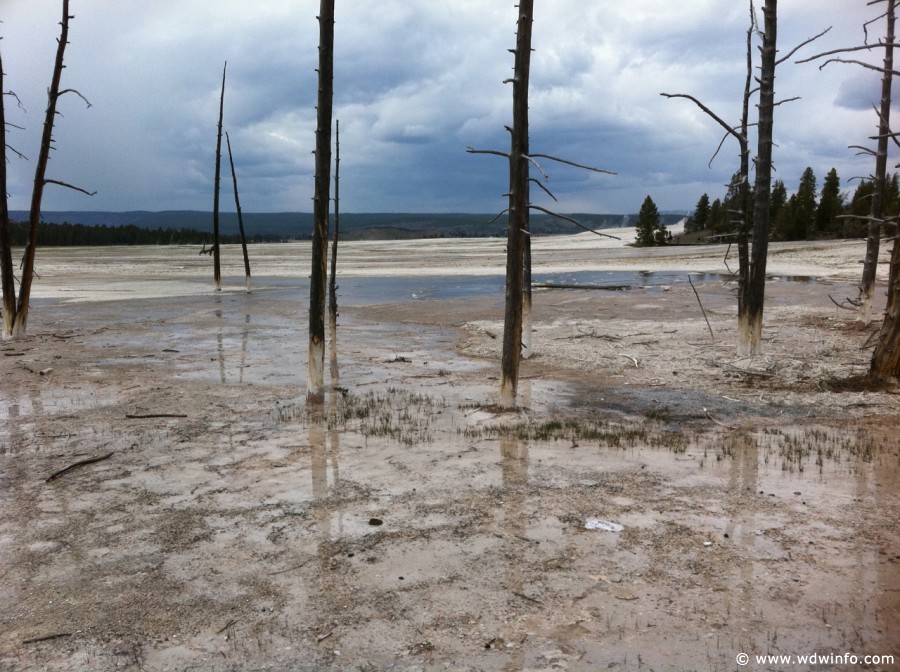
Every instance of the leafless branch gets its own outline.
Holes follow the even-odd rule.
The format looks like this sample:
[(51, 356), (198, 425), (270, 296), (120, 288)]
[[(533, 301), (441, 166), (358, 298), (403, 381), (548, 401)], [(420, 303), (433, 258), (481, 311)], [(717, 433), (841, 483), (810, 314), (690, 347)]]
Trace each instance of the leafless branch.
[(586, 231), (593, 233), (599, 236), (612, 238), (618, 240), (622, 240), (619, 237), (608, 234), (602, 233), (590, 228), (574, 219), (565, 215), (560, 214), (534, 204), (530, 204), (527, 206), (531, 209), (537, 210), (546, 214), (572, 223)]
[[(3, 95), (12, 96), (17, 102), (18, 107), (25, 112), (25, 109), (19, 97), (14, 91), (10, 90), (10, 91), (3, 92)], [(7, 123), (11, 126), (21, 129), (22, 127), (17, 126), (8, 122)]]
[(85, 194), (91, 196), (96, 195), (97, 191), (91, 192), (84, 189), (61, 181), (53, 179), (45, 179), (43, 184), (54, 184), (68, 188)]
[(529, 156), (544, 158), (564, 164), (598, 173), (613, 175), (617, 175), (617, 173), (612, 171), (574, 162), (547, 154), (538, 154), (536, 153)]
[(470, 146), (466, 148), (466, 152), (472, 154), (485, 154), (501, 156), (508, 159), (510, 158), (508, 153), (503, 152), (495, 150), (483, 150), (475, 149)]
[(857, 155), (865, 153), (873, 156), (877, 155), (875, 151), (869, 148), (859, 145), (849, 145), (848, 148), (861, 150), (857, 154)]
[[(861, 302), (851, 299), (848, 297), (844, 299), (844, 302), (839, 303), (829, 294), (829, 298), (837, 307), (848, 310), (855, 310), (859, 308)], [(844, 303), (849, 303), (851, 306), (844, 305)]]
[(554, 202), (558, 202), (558, 200), (553, 193), (538, 180), (533, 178), (529, 178), (529, 182), (535, 184), (545, 192)]
[(821, 37), (831, 30), (830, 26), (816, 35), (802, 42), (795, 47), (784, 56), (775, 62), (776, 67), (780, 64), (794, 55), (798, 50)]
[[(842, 53), (847, 53), (859, 51), (870, 50), (881, 47), (889, 46), (885, 42), (879, 41), (878, 43), (869, 45), (869, 44), (852, 47), (840, 48), (823, 52), (807, 58), (796, 61), (795, 63), (800, 64), (810, 62), (826, 56)], [(894, 47), (900, 47), (900, 44), (893, 44)]]
[(61, 91), (57, 94), (57, 98), (61, 97), (64, 94), (69, 93), (73, 93), (83, 100), (87, 107), (91, 109), (92, 105), (84, 95), (80, 93), (77, 89), (69, 88), (70, 89), (65, 89)]
[(494, 222), (498, 220), (499, 218), (508, 213), (508, 208), (503, 210), (499, 213), (491, 220), (488, 222), (489, 224)]
[(694, 96), (686, 94), (671, 94), (662, 92), (660, 95), (667, 98), (685, 98), (693, 102), (703, 111), (713, 119), (730, 134), (740, 141), (744, 140), (742, 137), (735, 129), (735, 128), (726, 122), (714, 112)]
[(545, 172), (536, 160), (530, 155), (525, 155), (524, 158), (532, 164), (541, 174), (545, 180), (549, 180), (549, 175)]
[(27, 161), (28, 159), (26, 156), (8, 144), (7, 143), (6, 148), (6, 149), (11, 151), (15, 154), (20, 158)]
[(696, 290), (689, 273), (687, 277), (700, 307), (700, 308), (705, 320), (712, 340), (715, 340), (714, 334), (708, 319), (707, 315), (700, 298), (699, 294)]
[(95, 463), (109, 459), (114, 455), (114, 451), (97, 457), (88, 458), (81, 460), (55, 472), (45, 479), (46, 482), (50, 482), (63, 475), (79, 467)]
[(819, 66), (820, 70), (830, 63), (834, 62), (859, 65), (866, 68), (883, 74), (888, 73), (894, 76), (900, 76), (900, 71), (894, 70), (886, 70), (885, 68), (854, 59), (849, 59), (833, 58), (827, 60)]
[(793, 102), (801, 99), (801, 97), (797, 96), (789, 98), (774, 103), (774, 106), (778, 106), (784, 103)]

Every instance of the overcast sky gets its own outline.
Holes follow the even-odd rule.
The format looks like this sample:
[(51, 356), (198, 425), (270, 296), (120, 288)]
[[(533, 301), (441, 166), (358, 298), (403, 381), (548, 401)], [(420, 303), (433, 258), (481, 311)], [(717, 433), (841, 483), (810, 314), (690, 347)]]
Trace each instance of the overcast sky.
[[(212, 210), (218, 97), (224, 61), (229, 61), (224, 124), (231, 138), (245, 212), (311, 211), (318, 28), (318, 0), (71, 0), (72, 24), (62, 87), (76, 87), (93, 105), (89, 110), (76, 96), (63, 96), (48, 176), (97, 191), (93, 198), (50, 184), (44, 195), (44, 210)], [(729, 140), (710, 169), (707, 164), (722, 136), (721, 129), (688, 101), (662, 99), (660, 91), (694, 94), (728, 121), (737, 121), (743, 84), (748, 5), (740, 0), (629, 0), (536, 0), (530, 107), (531, 149), (618, 172), (614, 177), (543, 163), (562, 212), (636, 212), (648, 193), (662, 210), (690, 209), (704, 191), (717, 198), (737, 165), (737, 144)], [(507, 150), (506, 124), (511, 124), (511, 89), (503, 80), (511, 75), (516, 14), (513, 0), (336, 0), (334, 112), (341, 123), (341, 210), (351, 212), (497, 212), (505, 207), (506, 163), (499, 157), (466, 154), (466, 147)], [(776, 98), (803, 97), (776, 109), (776, 173), (793, 191), (804, 167), (812, 166), (819, 180), (834, 166), (847, 190), (849, 177), (871, 173), (869, 163), (846, 146), (863, 143), (876, 129), (872, 105), (881, 97), (877, 74), (853, 65), (795, 65), (792, 60), (780, 67), (776, 81)], [(10, 208), (27, 210), (59, 26), (61, 2), (49, 0), (2, 0), (0, 32), (6, 89), (18, 94), (25, 111), (6, 98), (7, 120), (27, 130), (10, 129), (8, 143), (31, 159), (10, 158)], [(864, 0), (786, 0), (780, 3), (779, 46), (782, 53), (830, 25), (833, 30), (797, 56), (862, 42), (862, 20), (875, 16)], [(223, 162), (223, 205), (234, 210), (227, 156)]]

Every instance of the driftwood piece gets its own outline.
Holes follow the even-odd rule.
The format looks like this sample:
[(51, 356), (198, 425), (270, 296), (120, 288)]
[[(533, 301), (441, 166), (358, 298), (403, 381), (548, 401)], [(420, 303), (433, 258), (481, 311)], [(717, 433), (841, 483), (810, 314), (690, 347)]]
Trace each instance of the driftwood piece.
[(114, 451), (97, 457), (89, 458), (76, 462), (54, 473), (47, 477), (45, 482), (49, 482), (77, 468), (109, 459), (114, 455)]
[(26, 644), (37, 643), (50, 640), (72, 636), (72, 633), (57, 633), (54, 634), (31, 638), (22, 640), (21, 644)]
[(171, 413), (151, 413), (149, 414), (126, 414), (126, 419), (142, 419), (165, 418), (184, 418), (189, 417), (185, 414)]

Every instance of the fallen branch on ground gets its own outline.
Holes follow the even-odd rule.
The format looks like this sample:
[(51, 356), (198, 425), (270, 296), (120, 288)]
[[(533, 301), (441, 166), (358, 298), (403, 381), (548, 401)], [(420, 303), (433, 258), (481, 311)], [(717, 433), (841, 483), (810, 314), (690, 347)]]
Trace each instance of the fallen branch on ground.
[(631, 360), (636, 368), (639, 368), (639, 364), (637, 358), (634, 357), (629, 355), (621, 354), (620, 355), (620, 356), (625, 357)]
[(297, 565), (281, 570), (273, 572), (268, 573), (269, 576), (279, 575), (285, 573), (299, 569), (303, 567), (315, 558), (309, 558), (301, 563)]
[(58, 633), (49, 635), (22, 640), (21, 644), (28, 644), (41, 642), (59, 638), (68, 637), (72, 636), (72, 633)]
[(860, 302), (854, 300), (849, 298), (849, 297), (844, 299), (845, 302), (850, 304), (850, 306), (845, 305), (836, 301), (829, 293), (829, 298), (834, 304), (840, 308), (847, 310), (854, 310), (860, 306)]
[(717, 425), (722, 427), (733, 431), (737, 429), (736, 427), (728, 425), (717, 420), (711, 415), (707, 408), (703, 408), (707, 418)]
[(141, 419), (164, 418), (184, 418), (189, 417), (185, 414), (169, 413), (154, 413), (152, 414), (126, 414), (126, 419)]
[(46, 478), (45, 482), (49, 482), (79, 467), (99, 462), (110, 458), (114, 455), (114, 451), (101, 456), (85, 459), (72, 464), (52, 474)]
[(694, 292), (710, 333), (711, 340), (715, 340), (714, 334), (710, 324), (698, 293), (691, 279), (690, 275), (687, 275), (691, 287)]

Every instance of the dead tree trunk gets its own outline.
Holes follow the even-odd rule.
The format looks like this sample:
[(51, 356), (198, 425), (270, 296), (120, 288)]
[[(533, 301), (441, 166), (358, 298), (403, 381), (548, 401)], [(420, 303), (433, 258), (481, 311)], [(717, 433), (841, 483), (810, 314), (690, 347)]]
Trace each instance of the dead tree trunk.
[(530, 221), (530, 216), (526, 218), (524, 243), (524, 259), (522, 325), (522, 359), (529, 359), (533, 353), (533, 344), (532, 297), (532, 267)]
[(745, 300), (746, 313), (739, 318), (738, 351), (744, 355), (753, 355), (760, 352), (765, 292), (767, 255), (770, 224), (770, 209), (774, 108), (774, 89), (777, 51), (777, 0), (766, 0), (763, 10), (764, 16), (764, 29), (761, 60), (757, 161), (756, 166), (756, 190), (752, 248), (750, 252), (749, 272)]
[(750, 100), (752, 93), (753, 70), (752, 47), (752, 38), (756, 28), (755, 11), (751, 0), (750, 7), (750, 25), (747, 31), (746, 50), (746, 74), (742, 105), (741, 125), (738, 129), (729, 124), (696, 98), (690, 95), (661, 93), (664, 97), (671, 98), (680, 97), (689, 99), (727, 131), (725, 138), (731, 135), (738, 141), (740, 149), (739, 159), (740, 167), (737, 176), (739, 182), (737, 186), (739, 210), (733, 210), (728, 213), (735, 218), (737, 233), (739, 264), (738, 275), (738, 320), (739, 326), (745, 318), (748, 306), (749, 276), (749, 225), (750, 201), (749, 178), (750, 151), (748, 137)]
[[(887, 304), (885, 314), (871, 362), (870, 375), (876, 379), (897, 381), (900, 377), (900, 225), (894, 231), (889, 273)], [(895, 0), (887, 0), (887, 34), (885, 40), (885, 52), (878, 143), (876, 157), (876, 176), (872, 210), (873, 216), (869, 226), (869, 237), (871, 242), (873, 226), (882, 218), (884, 186), (886, 176), (887, 144), (892, 133), (889, 121), (893, 62), (893, 44), (895, 36)], [(877, 236), (872, 275), (877, 264)], [(869, 252), (865, 262), (869, 264)]]
[(887, 0), (888, 6), (886, 13), (887, 30), (884, 47), (884, 69), (882, 75), (882, 88), (879, 115), (879, 128), (876, 153), (876, 162), (871, 207), (867, 235), (867, 246), (859, 292), (859, 321), (862, 326), (867, 326), (872, 320), (872, 304), (879, 253), (888, 153), (888, 142), (891, 136), (890, 117), (894, 42), (895, 38), (895, 0)]
[(884, 318), (873, 355), (870, 370), (870, 376), (878, 380), (897, 382), (900, 378), (900, 234), (895, 234), (891, 257), (888, 290), (888, 300)]
[(214, 196), (213, 223), (213, 251), (214, 279), (216, 291), (221, 291), (220, 247), (219, 240), (219, 211), (221, 148), (221, 143), (223, 128), (224, 97), (225, 89), (225, 80), (227, 65), (227, 61), (223, 69), (217, 132)]
[(21, 281), (12, 334), (13, 338), (24, 337), (26, 333), (32, 283), (34, 274), (37, 231), (40, 219), (43, 191), (46, 184), (46, 172), (53, 141), (53, 128), (57, 111), (57, 103), (61, 94), (60, 89), (61, 76), (64, 68), (64, 56), (67, 43), (70, 16), (68, 0), (63, 0), (62, 7), (61, 34), (59, 38), (53, 74), (48, 94), (48, 103), (46, 111), (39, 154), (37, 159), (29, 217), (29, 229), (23, 264)]
[(339, 385), (339, 372), (337, 356), (337, 324), (338, 310), (337, 303), (336, 264), (339, 236), (340, 206), (339, 208), (340, 155), (339, 120), (336, 120), (335, 139), (334, 212), (334, 228), (330, 264), (330, 272), (328, 292), (329, 296), (328, 313), (329, 317), (330, 365), (330, 380), (333, 387)]
[(245, 271), (246, 290), (248, 294), (251, 293), (251, 272), (248, 251), (239, 198), (238, 184), (237, 180), (229, 134), (226, 132), (226, 140), (232, 177), (239, 231), (241, 239)]
[(533, 0), (520, 0), (519, 5), (513, 86), (513, 124), (511, 132), (511, 149), (509, 158), (510, 178), (506, 280), (506, 300), (499, 405), (505, 408), (514, 408), (516, 404), (518, 378), (522, 344), (522, 325), (524, 242), (526, 231), (528, 211), (529, 175), (528, 150), (528, 100), (533, 12)]
[(15, 301), (15, 286), (9, 230), (9, 220), (7, 186), (6, 137), (5, 107), (4, 103), (5, 95), (3, 73), (2, 56), (0, 56), (0, 279), (2, 283), (3, 303), (2, 307), (3, 317), (2, 338), (6, 339), (12, 336), (16, 308)]
[[(753, 73), (752, 38), (756, 28), (755, 8), (751, 0), (750, 7), (750, 25), (747, 30), (746, 47), (746, 71), (745, 84), (742, 102), (741, 128), (738, 138), (740, 148), (740, 168), (739, 173), (741, 181), (738, 192), (740, 205), (742, 212), (737, 213), (737, 237), (739, 266), (738, 277), (738, 323), (741, 324), (748, 305), (749, 281), (750, 272), (749, 265), (749, 218), (751, 205), (749, 183), (750, 150), (748, 137), (750, 100), (752, 92)], [(738, 348), (742, 347), (739, 341)]]
[(319, 50), (317, 118), (315, 160), (314, 222), (311, 257), (307, 399), (308, 403), (323, 404), (324, 400), (325, 301), (326, 297), (328, 224), (330, 203), (331, 136), (333, 91), (334, 0), (321, 0), (318, 19), (320, 31)]

